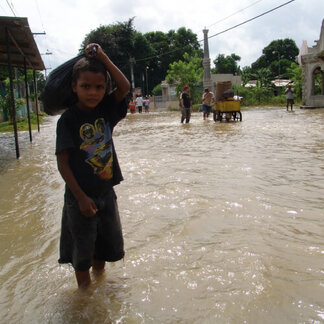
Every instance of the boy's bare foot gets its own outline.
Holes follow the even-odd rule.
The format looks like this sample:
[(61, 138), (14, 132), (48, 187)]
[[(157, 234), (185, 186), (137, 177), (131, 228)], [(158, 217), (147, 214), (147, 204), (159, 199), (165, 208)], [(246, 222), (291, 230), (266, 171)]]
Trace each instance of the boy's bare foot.
[(92, 269), (92, 271), (93, 275), (98, 276), (102, 275), (105, 271), (105, 269)]
[(91, 280), (90, 275), (88, 270), (86, 271), (75, 271), (75, 273), (79, 289), (81, 289), (83, 290), (90, 286)]
[(92, 262), (92, 271), (95, 276), (99, 276), (103, 274), (105, 270), (105, 261), (97, 260), (94, 259)]

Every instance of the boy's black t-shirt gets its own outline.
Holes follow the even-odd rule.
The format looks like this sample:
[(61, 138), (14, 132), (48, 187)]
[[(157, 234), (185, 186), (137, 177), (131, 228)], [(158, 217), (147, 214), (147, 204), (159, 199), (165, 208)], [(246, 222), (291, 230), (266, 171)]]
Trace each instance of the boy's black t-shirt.
[(67, 149), (69, 153), (69, 163), (72, 171), (82, 190), (91, 197), (96, 197), (106, 192), (113, 186), (121, 182), (123, 178), (117, 158), (112, 138), (113, 127), (122, 119), (127, 115), (127, 104), (125, 100), (116, 105), (113, 95), (107, 95), (99, 105), (92, 112), (85, 112), (79, 109), (75, 106), (71, 107), (64, 112), (58, 121), (57, 126), (56, 155), (63, 150)]

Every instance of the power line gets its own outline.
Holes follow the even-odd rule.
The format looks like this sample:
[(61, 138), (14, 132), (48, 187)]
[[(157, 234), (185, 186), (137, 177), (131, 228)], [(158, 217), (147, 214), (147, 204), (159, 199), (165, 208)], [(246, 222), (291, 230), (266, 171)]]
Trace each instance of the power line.
[(223, 18), (208, 26), (207, 27), (207, 28), (215, 25), (235, 15), (238, 13), (242, 12), (247, 9), (264, 0), (259, 0), (246, 7), (235, 12), (224, 18)]
[(267, 14), (280, 8), (290, 3), (295, 1), (296, 0), (291, 0), (283, 4), (265, 12), (259, 15), (245, 21), (241, 23), (229, 28), (225, 30), (208, 37), (209, 40), (211, 38), (217, 36), (235, 28), (239, 27), (240, 26), (256, 19)]
[(39, 16), (41, 23), (42, 26), (44, 31), (45, 31), (45, 30), (42, 18), (39, 7), (37, 0), (35, 0), (35, 2)]
[[(276, 7), (260, 14), (241, 23), (227, 29), (208, 37), (208, 39), (219, 35), (238, 27), (256, 19), (267, 14), (276, 10), (290, 3), (296, 1), (294, 0), (290, 0), (290, 1), (283, 3), (283, 4)], [(136, 61), (142, 61), (160, 57), (183, 49), (184, 48), (179, 48), (171, 51), (153, 56), (148, 57), (140, 59), (136, 59)], [(201, 39), (203, 40), (201, 40), (197, 42), (202, 42), (205, 40)]]
[(10, 4), (8, 0), (6, 0), (6, 1), (14, 16), (16, 17), (16, 15), (13, 9), (13, 7), (12, 3)]

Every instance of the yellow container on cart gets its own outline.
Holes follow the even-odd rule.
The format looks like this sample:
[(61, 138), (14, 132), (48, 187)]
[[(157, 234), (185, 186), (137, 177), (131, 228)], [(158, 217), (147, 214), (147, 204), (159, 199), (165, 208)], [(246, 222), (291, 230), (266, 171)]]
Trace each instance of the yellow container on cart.
[(235, 112), (240, 111), (240, 101), (238, 100), (229, 100), (225, 101), (221, 101), (215, 102), (214, 106), (214, 110), (222, 112)]
[(215, 101), (213, 109), (214, 121), (222, 121), (224, 117), (225, 121), (229, 121), (233, 119), (235, 121), (237, 120), (242, 121), (242, 115), (240, 111), (240, 101), (238, 100), (228, 99), (230, 100)]

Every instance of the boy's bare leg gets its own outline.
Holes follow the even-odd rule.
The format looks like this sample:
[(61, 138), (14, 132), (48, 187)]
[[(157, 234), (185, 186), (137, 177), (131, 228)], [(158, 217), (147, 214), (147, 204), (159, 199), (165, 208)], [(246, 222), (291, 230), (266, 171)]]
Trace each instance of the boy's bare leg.
[(88, 287), (90, 285), (91, 281), (89, 270), (85, 271), (75, 271), (76, 278), (77, 280), (78, 286), (80, 289), (84, 289)]
[(104, 267), (105, 269), (105, 261), (104, 261), (93, 259), (92, 262), (92, 271), (94, 275), (100, 275), (105, 271)]

